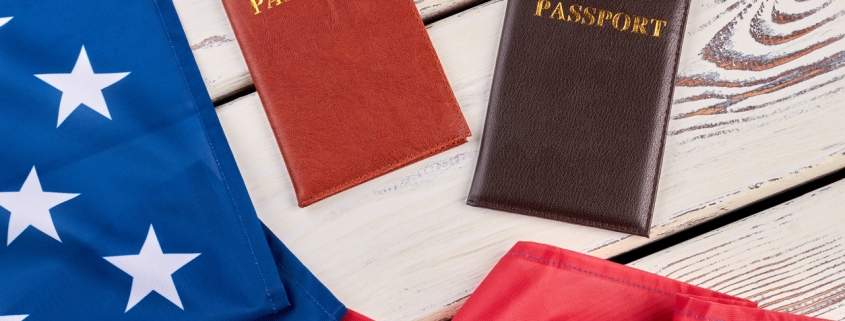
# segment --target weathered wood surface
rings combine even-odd
[[[631,266],[672,278],[758,302],[761,308],[834,320],[845,320],[845,214],[845,181],[840,181],[794,200],[632,263]]]
[[[194,55],[212,99],[216,100],[229,97],[252,85],[252,80],[234,34],[223,7],[221,0],[173,0]],[[434,18],[438,18],[475,3],[480,0],[414,0],[423,20],[428,21]],[[243,0],[245,5],[249,5],[248,0]]]
[[[538,241],[607,258],[845,166],[845,100],[845,77],[843,0],[804,0],[799,2],[764,0],[715,1],[693,0],[684,46],[666,148],[651,239],[529,217],[469,207],[464,204],[475,165],[505,5],[504,1],[489,2],[428,26],[429,32],[473,133],[469,143],[374,180],[304,209],[297,208],[293,190],[259,100],[254,93],[217,109],[261,219],[347,304],[379,320],[435,320],[452,315],[506,250],[518,240]],[[198,58],[206,75],[215,60]]]

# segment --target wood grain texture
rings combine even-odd
[[[773,208],[635,262],[628,265],[679,280],[758,302],[761,308],[834,320],[845,320],[845,238],[842,232],[845,228],[845,181],[841,181]]]
[[[213,100],[218,100],[235,95],[252,85],[252,80],[232,29],[220,0],[173,0],[175,6],[205,83]],[[423,20],[425,21],[444,16],[479,1],[480,0],[414,0]],[[243,0],[245,5],[249,5],[248,0]]]
[[[667,141],[651,239],[530,217],[474,208],[464,205],[475,165],[506,2],[491,1],[428,26],[428,30],[473,133],[469,143],[358,186],[305,209],[298,208],[284,164],[257,96],[253,93],[217,109],[260,218],[349,306],[379,320],[437,320],[453,314],[506,250],[518,240],[538,241],[607,258],[845,166],[845,117],[843,52],[843,0],[804,0],[794,4],[788,0],[751,0],[729,1],[693,0]],[[714,56],[736,61],[726,66],[710,61]],[[786,36],[815,25],[820,25],[798,37]],[[715,106],[726,107],[713,113],[696,112]],[[762,62],[745,65],[743,58]],[[758,42],[757,38],[778,40]]]

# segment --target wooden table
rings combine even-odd
[[[474,0],[415,0],[424,19],[446,17],[428,25],[428,31],[474,135],[469,143],[391,173],[304,209],[297,208],[291,183],[257,95],[251,91],[251,79],[219,0],[174,0],[210,94],[217,101],[229,101],[216,109],[260,217],[345,304],[379,320],[438,320],[452,316],[505,251],[519,240],[542,242],[605,258],[638,247],[820,176],[845,167],[845,0],[693,0],[682,53],[651,236],[646,238],[530,217],[470,207],[464,204],[475,165],[506,2]],[[734,261],[671,263],[698,252],[706,241],[695,240],[633,264],[639,267],[754,299],[762,299],[766,308],[784,308],[805,296],[778,292],[768,282],[751,279],[726,288],[710,283],[747,269],[768,267],[737,257]],[[814,197],[789,205],[809,218],[821,210],[827,219],[794,223],[803,226],[817,223],[819,228],[781,229],[799,234],[791,241],[782,241],[776,227],[758,236],[760,244],[801,245],[825,232],[828,240],[841,240],[832,224],[845,224],[845,218],[832,207],[814,207]],[[807,288],[830,289],[825,283],[842,277],[810,278],[811,272],[796,272],[791,276]],[[763,258],[770,249],[737,236],[731,253],[750,252]],[[843,316],[839,303],[794,312]],[[748,230],[747,220],[725,229],[732,232],[710,237],[710,242]],[[783,300],[771,299],[767,293],[778,293]]]
[[[840,181],[794,200],[630,264],[631,266],[697,285],[756,301],[761,308],[835,320],[845,320],[845,221],[845,181]]]

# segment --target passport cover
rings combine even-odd
[[[688,8],[688,0],[653,1],[640,0],[628,1],[591,0],[575,2],[547,0],[510,0],[507,9],[478,163],[467,204],[471,205],[536,216],[634,234],[648,236],[680,46]]]
[[[295,189],[299,205],[303,207],[373,178],[466,142],[470,132],[414,4],[412,0],[386,1],[369,0],[347,1],[319,0],[222,0],[227,12],[280,148]]]

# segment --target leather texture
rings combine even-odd
[[[412,0],[386,1],[371,0],[351,1],[319,0],[222,0],[227,12],[280,148],[295,189],[299,205],[303,207],[371,179],[463,143],[470,134],[469,129]]]
[[[644,236],[648,236],[680,46],[688,8],[688,0],[654,1],[641,0],[627,1],[591,0],[574,5],[566,2],[535,0],[510,0],[508,5],[478,163],[467,204],[471,205],[536,216]],[[654,33],[660,24],[659,37]]]

